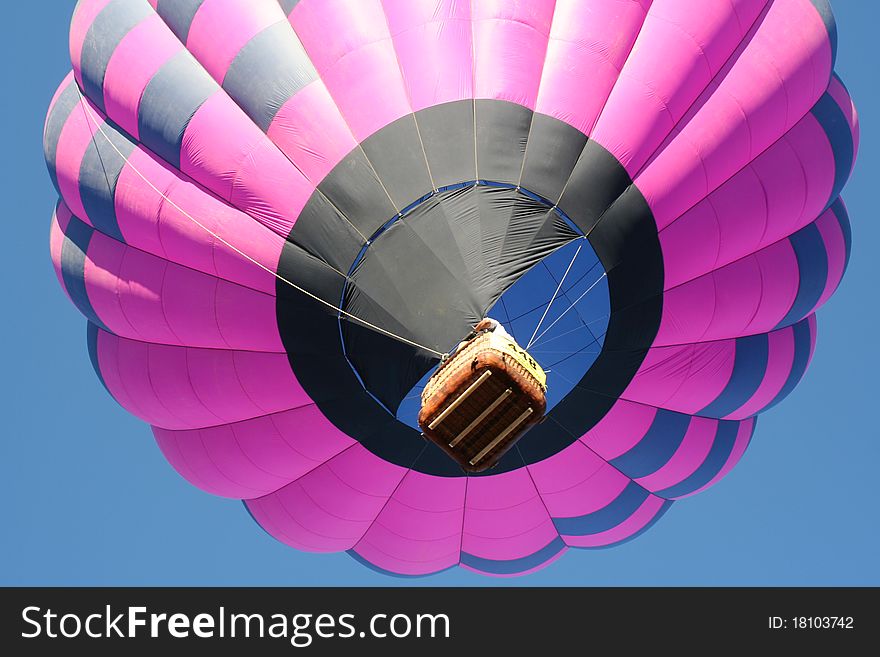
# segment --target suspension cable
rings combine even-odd
[[[547,316],[549,311],[560,292],[564,283],[578,256],[583,246],[583,238],[582,238],[565,272],[549,302],[530,339],[525,348],[527,350],[531,347],[536,336]]]
[[[173,201],[157,187],[134,165],[129,160],[109,137],[94,115],[78,85],[74,83],[83,111],[95,128],[135,174],[161,197],[166,202],[197,226],[230,249],[282,282],[315,301],[331,309],[339,315],[393,339],[440,357],[445,355],[441,352],[403,337],[358,317],[302,288],[275,271],[260,262],[229,242],[206,226]],[[91,137],[97,150],[94,133]]]
[[[603,274],[582,294],[572,303],[568,307],[559,317],[555,320],[539,335],[535,341],[539,341],[543,335],[544,335],[551,329],[573,308],[607,276],[607,272],[603,272]]]

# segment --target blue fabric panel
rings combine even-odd
[[[648,497],[650,493],[634,482],[630,482],[617,498],[603,508],[580,517],[562,518],[553,518],[554,524],[557,530],[561,535],[572,536],[583,536],[597,534],[614,528],[630,517],[642,504]]]
[[[565,549],[565,545],[561,538],[557,537],[542,549],[531,555],[511,560],[493,560],[474,556],[462,551],[461,558],[462,564],[483,572],[499,575],[508,575],[526,572],[544,564]]]
[[[741,408],[757,391],[765,377],[769,358],[769,335],[761,334],[736,339],[734,368],[730,380],[719,396],[697,414],[703,416],[714,418],[722,418]]]
[[[643,438],[627,452],[611,461],[612,465],[630,478],[635,479],[647,476],[655,472],[665,465],[679,447],[690,425],[691,416],[659,408],[654,420]]]
[[[216,84],[187,51],[182,51],[163,66],[146,87],[139,108],[138,124],[140,139],[147,147],[174,167],[179,168],[181,147],[185,131],[195,113],[218,88]]]
[[[828,259],[826,246],[819,230],[814,222],[791,236],[789,240],[795,252],[798,264],[800,278],[798,292],[791,309],[776,328],[786,327],[799,321],[809,314],[816,307],[827,284],[828,274]]]
[[[695,492],[710,482],[721,470],[731,455],[741,423],[736,421],[720,421],[712,447],[706,458],[699,468],[682,482],[655,493],[656,495],[667,498],[677,498]]]

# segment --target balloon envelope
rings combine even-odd
[[[302,551],[345,551],[372,568],[398,575],[426,575],[457,566],[492,575],[519,575],[543,567],[570,548],[600,548],[622,543],[647,530],[672,504],[717,482],[738,462],[752,438],[757,416],[786,397],[803,377],[815,347],[816,313],[841,282],[850,252],[850,225],[840,194],[855,161],[859,126],[850,96],[833,70],[837,35],[827,2],[820,0],[533,0],[179,0],[80,0],[69,31],[73,71],[62,83],[48,112],[43,148],[60,199],[52,223],[50,250],[61,285],[88,321],[88,351],[103,385],[122,406],[151,425],[160,449],[181,475],[205,491],[243,501],[255,520],[275,538]],[[548,370],[548,417],[486,474],[467,477],[416,429],[419,393],[439,358],[487,314],[497,318]]]

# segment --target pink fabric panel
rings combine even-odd
[[[198,430],[176,431],[154,428],[155,439],[173,467],[190,482],[208,492],[225,497],[247,499],[266,495],[301,477],[354,444],[353,440],[339,431],[325,419],[313,404],[299,408],[238,423]]]
[[[308,1],[300,2],[289,19],[318,73],[322,76],[344,57],[368,44],[381,40],[389,39],[388,23],[380,0],[322,0],[318,2]]]
[[[522,468],[515,471],[493,476],[470,478],[468,482],[462,542],[461,550],[473,556],[495,560],[511,560],[528,556],[538,552],[558,536],[551,519],[526,469]]]
[[[470,19],[470,0],[382,0],[407,92],[413,111],[444,103],[471,98],[473,93],[472,30]]]
[[[655,419],[657,409],[653,407],[635,403],[619,398],[601,421],[579,439],[594,452],[607,461],[611,460],[627,452],[643,438]]]
[[[364,0],[353,3],[342,0],[329,0],[325,2],[306,2],[290,15],[290,20],[306,51],[359,143],[379,129],[410,112],[410,108],[393,44],[388,29],[388,23],[380,0]],[[376,102],[377,94],[381,94],[382,102]]]
[[[629,400],[688,414],[695,414],[718,397],[724,389],[732,375],[735,358],[735,340],[666,347],[655,347],[650,349],[639,371],[621,396]]]
[[[790,309],[797,295],[800,275],[796,257],[789,241],[785,240],[772,245],[752,256],[740,260],[713,273],[716,290],[716,310],[712,323],[702,339],[715,340],[767,332],[776,327]]]
[[[322,80],[316,80],[301,90],[285,103],[276,115],[268,130],[268,136],[313,185],[317,186],[332,169],[350,152],[358,145]]]
[[[666,292],[660,330],[654,344],[659,346],[720,340],[771,331],[785,316],[796,298],[799,285],[799,271],[796,256],[789,242],[785,240],[772,245],[757,253]]]
[[[122,169],[116,189],[115,206],[117,221],[126,242],[139,249],[176,263],[271,295],[275,294],[276,279],[270,272],[276,270],[285,239],[269,230],[247,215],[224,202],[155,156],[139,148],[129,157],[129,165]],[[242,250],[270,271],[266,271],[223,242]]]
[[[149,422],[149,418],[160,418],[170,425],[175,423],[184,424],[178,419],[173,417],[169,410],[162,405],[153,388],[143,364],[147,361],[150,345],[144,342],[121,339],[110,333],[99,329],[97,344],[98,362],[102,377],[108,390],[117,402],[132,414]]]
[[[207,100],[194,115],[185,132],[181,152],[181,171],[188,175],[274,232],[286,237],[315,188],[269,139],[234,103],[223,91],[219,91]]]
[[[237,54],[254,36],[273,24],[287,21],[277,0],[204,0],[194,16],[188,33],[186,47],[199,61],[205,69],[218,83],[222,82],[229,67]]]
[[[596,469],[592,469],[577,483],[567,488],[558,488],[554,490],[541,491],[541,496],[547,509],[554,518],[567,518],[583,516],[602,509],[615,500],[630,483],[630,479],[609,464],[603,463]]]
[[[760,244],[764,245],[786,237],[813,221],[823,210],[831,193],[834,180],[834,156],[824,131],[812,113],[809,113],[778,142],[753,162],[752,166],[762,182],[768,205],[768,218],[766,231]]]
[[[693,208],[659,232],[664,255],[666,290],[726,265],[792,234],[812,221],[825,206],[834,178],[833,155],[814,118],[808,115],[782,139]]]
[[[148,3],[155,9],[157,9],[159,0],[147,0]]]
[[[262,496],[287,484],[291,481],[263,469],[251,461],[244,453],[229,424],[203,431],[176,432],[154,429],[154,433],[161,450],[171,465],[191,483],[211,494],[238,499]],[[210,436],[205,435],[209,430]]]
[[[406,473],[405,469],[388,463],[372,454],[359,445],[354,445],[303,477],[270,495],[248,502],[248,508],[264,529],[281,541],[296,548],[309,551],[330,552],[350,549],[360,541]]]
[[[629,54],[645,18],[649,1],[638,3],[630,0],[557,0],[554,19],[548,44],[541,85],[535,111],[552,116],[573,126],[585,134],[590,134]]]
[[[711,86],[704,96],[704,101],[672,134],[671,140],[637,177],[636,182],[652,209],[658,226],[663,227],[694,205],[783,135],[809,111],[824,91],[831,70],[831,55],[826,28],[812,4],[797,0],[778,0],[771,5],[758,30],[724,78]]]
[[[660,327],[654,342],[654,346],[681,345],[700,341],[710,326],[715,308],[715,286],[714,279],[710,273],[664,293],[664,301]]]
[[[828,259],[828,272],[826,286],[814,310],[822,307],[836,290],[840,283],[844,274],[846,257],[846,247],[843,234],[838,221],[833,212],[829,209],[815,222],[826,248]]]
[[[321,76],[357,140],[361,142],[381,128],[411,112],[393,44],[388,38],[365,46],[347,55]],[[381,102],[376,101],[381,95]]]
[[[739,428],[732,452],[725,464],[716,476],[704,486],[696,491],[677,499],[688,497],[695,495],[705,490],[714,485],[730,472],[733,468],[740,460],[745,452],[750,442],[755,426],[755,419],[751,418],[742,422]]]
[[[47,127],[49,118],[59,98],[69,85],[75,83],[73,72],[71,70],[64,78],[56,90],[49,104],[44,122],[44,135]]]
[[[783,240],[763,249],[754,256],[760,267],[762,291],[757,309],[751,320],[742,331],[740,335],[750,335],[772,331],[783,320],[795,301],[800,283],[800,271],[793,248],[788,240]],[[732,278],[736,275],[732,264],[719,273],[723,278],[725,287],[734,290],[735,282]],[[717,333],[710,331],[710,335],[721,337],[724,331]]]
[[[634,514],[612,529],[596,534],[584,536],[562,536],[565,543],[571,547],[586,548],[600,547],[620,542],[635,534],[646,526],[661,510],[666,501],[651,494],[641,505]]]
[[[161,303],[165,317],[182,345],[284,353],[284,348],[279,335],[275,315],[275,298],[231,283],[210,278],[193,270],[175,265],[169,265],[166,271],[161,296]]]
[[[131,249],[96,231],[91,238],[84,267],[84,275],[86,291],[93,308],[102,321],[112,332],[137,340],[148,342],[147,335],[155,341],[173,344],[179,343],[161,316],[160,293],[165,262],[158,260],[153,267],[143,264],[149,256],[141,252]],[[127,277],[133,273],[140,274],[134,281]],[[126,255],[131,257],[126,264]]]
[[[59,199],[54,212],[54,216],[61,231],[66,231],[71,219],[72,219],[73,215],[68,206],[64,202],[63,200]]]
[[[286,355],[213,349],[201,349],[152,344],[121,338],[101,331],[99,343],[101,370],[109,369],[113,374],[104,378],[112,394],[125,406],[120,396],[136,399],[139,407],[129,408],[131,412],[157,427],[169,429],[193,429],[229,423],[303,406],[311,402],[292,374]]]
[[[278,329],[276,314],[276,301],[274,296],[265,295],[220,279],[217,283],[213,308],[216,313],[215,317],[220,335],[229,348],[241,350],[285,352]],[[167,306],[171,305],[174,294],[166,291],[165,297]],[[180,336],[185,336],[182,327],[175,326],[176,333]],[[182,268],[174,268],[178,271],[193,273],[192,271]],[[187,343],[194,344],[195,337]]]
[[[818,125],[812,118],[805,118],[801,123],[761,156],[681,217],[661,229],[660,236],[666,267],[666,285],[668,289],[716,268],[723,266],[791,234],[811,221],[825,204],[833,179],[833,159],[829,149],[811,148],[808,153],[804,147],[807,139],[815,142]],[[701,249],[693,249],[694,244],[699,244]],[[689,252],[688,257],[679,257]]]
[[[138,112],[141,98],[149,82],[162,66],[184,48],[157,14],[153,14],[133,29],[123,38],[110,58],[107,67],[104,80],[104,101],[108,116],[135,138],[139,137]]]
[[[853,165],[856,161],[859,147],[860,135],[860,128],[858,114],[856,108],[848,91],[838,78],[832,77],[831,81],[828,88],[828,92],[842,110],[850,126],[853,136],[854,152]]]
[[[672,456],[660,469],[649,475],[635,480],[639,485],[648,490],[654,492],[662,490],[683,481],[702,465],[709,453],[714,442],[718,427],[718,421],[700,417],[693,417],[681,444]]]
[[[473,21],[503,21],[519,23],[530,27],[546,36],[550,33],[554,17],[556,0],[538,0],[527,2],[511,2],[507,0],[480,0],[480,2],[472,2],[471,16]]]
[[[758,413],[774,400],[785,384],[790,374],[793,365],[794,355],[794,347],[793,330],[790,326],[780,330],[769,333],[768,337],[769,347],[766,372],[763,380],[753,396],[740,408],[724,419],[742,419],[747,418]]]
[[[665,290],[673,289],[716,268],[721,248],[722,228],[719,213],[715,206],[714,199],[710,196],[658,233],[664,264],[664,282]],[[742,231],[732,233],[735,241],[746,242],[760,224],[755,218],[764,216],[763,196],[746,194],[740,197],[742,212]],[[741,176],[734,179],[739,182],[758,182],[755,177]],[[721,189],[740,186],[735,183]],[[747,190],[748,185],[740,185]]]
[[[194,270],[171,263],[118,242],[97,232],[90,243],[85,266],[86,289],[96,311],[110,330],[121,336],[152,342],[220,349],[237,349],[273,352],[285,351],[276,327],[274,297],[223,281]]]
[[[81,82],[81,56],[85,38],[89,29],[100,12],[109,4],[111,0],[80,0],[77,4],[71,22],[69,40],[71,62],[77,81]]]
[[[580,491],[589,479],[607,467],[607,463],[579,440],[560,452],[542,461],[527,466],[537,489],[549,511],[555,517],[571,517],[580,515],[584,499]]]
[[[759,261],[755,256],[749,256],[708,275],[714,280],[714,307],[710,324],[703,336],[702,340],[715,340],[745,335],[750,320],[755,317],[763,300],[763,276]],[[793,271],[777,267],[777,272],[785,276],[786,280],[790,281],[793,293],[791,298],[793,302],[797,289],[798,271],[796,266]],[[781,319],[791,304],[781,310],[779,317]],[[780,249],[783,254],[791,250]]]
[[[510,101],[534,110],[539,89],[553,16],[555,0],[537,0],[526,3],[511,3],[498,0],[491,0],[474,4],[473,20],[474,72],[474,91],[475,97]]]
[[[435,477],[410,470],[355,549],[362,556],[381,568],[406,575],[421,575],[436,572],[457,564],[459,560],[466,481],[463,477],[451,478]]]
[[[632,177],[641,169],[735,51],[765,4],[765,0],[752,0],[738,3],[739,14],[729,2],[705,2],[695,4],[689,0],[660,0],[652,5],[630,56],[624,67],[591,137],[612,151]]]
[[[391,35],[395,36],[403,31],[432,22],[438,22],[452,20],[459,20],[470,21],[472,0],[381,0],[382,7],[386,17]]]
[[[56,153],[56,170],[59,193],[75,216],[91,226],[91,221],[87,215],[83,205],[79,188],[79,174],[83,158],[96,132],[95,123],[102,124],[105,117],[87,99],[88,111],[79,103],[72,111],[60,133]]]

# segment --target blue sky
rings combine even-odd
[[[840,39],[837,69],[855,97],[862,121],[861,152],[856,170],[844,193],[853,224],[854,246],[850,269],[838,294],[819,312],[819,345],[807,378],[785,402],[763,416],[749,451],[727,479],[702,494],[676,504],[654,528],[636,541],[605,551],[572,551],[544,571],[516,580],[487,579],[458,569],[425,580],[396,580],[370,572],[345,555],[305,555],[279,544],[255,526],[240,503],[205,495],[179,477],[163,459],[146,424],[128,415],[107,395],[91,369],[85,345],[85,322],[58,287],[48,253],[48,226],[56,196],[42,161],[41,134],[46,108],[57,85],[69,69],[67,31],[73,1],[14,2],[4,5],[6,33],[2,42],[3,197],[7,211],[0,287],[4,304],[0,343],[5,346],[0,381],[3,429],[0,433],[0,475],[3,491],[0,585],[543,585],[880,585],[880,520],[876,473],[880,459],[876,376],[880,365],[877,344],[879,259],[872,251],[880,238],[873,197],[880,168],[877,125],[880,96],[877,80],[876,24],[880,23],[880,4],[863,0],[835,0]]]

